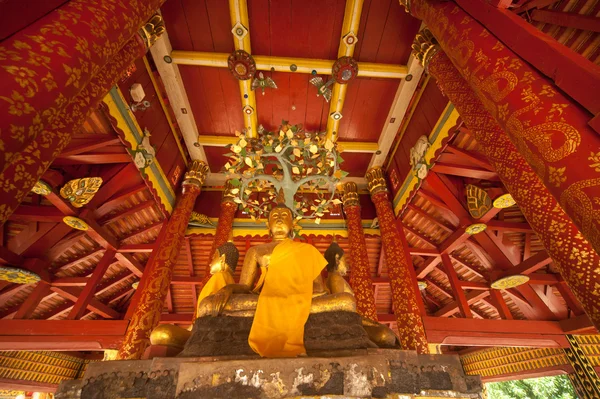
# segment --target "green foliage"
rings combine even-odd
[[[493,383],[486,384],[489,399],[576,399],[578,398],[567,376],[561,375],[560,376],[536,378],[534,379],[516,380]]]

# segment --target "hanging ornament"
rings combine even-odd
[[[256,70],[256,64],[254,60],[250,54],[243,50],[237,50],[228,57],[228,67],[231,72],[236,79],[241,80],[246,80],[250,79],[255,76]]]
[[[87,231],[89,229],[89,225],[83,220],[77,217],[71,216],[66,216],[63,218],[63,222],[70,227],[79,230],[83,231]]]
[[[335,81],[340,84],[347,84],[357,76],[358,72],[358,65],[354,59],[348,56],[344,56],[339,58],[334,64],[332,68],[332,76]]]
[[[66,199],[75,207],[80,208],[90,202],[99,189],[103,181],[101,177],[93,177],[87,178],[75,179],[68,182],[61,188],[60,193],[61,196]]]
[[[308,81],[318,89],[317,96],[323,96],[326,102],[331,101],[332,91],[330,87],[335,81],[332,79],[325,83],[322,77],[313,77]]]
[[[42,180],[38,180],[34,186],[34,187],[30,190],[36,194],[45,196],[50,194],[52,191],[52,187],[47,183]]]
[[[264,77],[264,74],[261,72],[259,72],[258,77],[254,79],[251,86],[251,90],[255,90],[259,87],[262,91],[262,95],[266,94],[265,93],[265,88],[269,88],[276,89],[278,88],[276,84],[272,78],[268,77]]]
[[[14,267],[6,266],[0,266],[0,280],[18,284],[28,284],[35,283],[40,281],[40,276],[35,273],[31,271]]]

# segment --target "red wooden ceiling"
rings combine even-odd
[[[252,54],[335,60],[337,56],[345,7],[345,0],[277,0],[249,0],[248,5]],[[243,128],[242,109],[238,84],[227,69],[192,66],[179,66],[200,134],[215,135],[230,135]],[[220,0],[169,0],[161,7],[173,49],[231,53],[234,48],[228,7]],[[410,54],[410,45],[421,23],[404,12],[396,0],[366,0],[363,7],[354,58],[359,61],[396,64],[406,64]],[[256,96],[258,122],[268,129],[276,129],[284,120],[294,124],[303,124],[307,131],[325,131],[330,107],[309,82],[311,75],[277,72],[265,72],[277,82],[278,88]],[[400,80],[361,78],[349,84],[340,127],[340,140],[377,142],[384,125]],[[353,176],[364,176],[370,154],[352,155],[347,156],[358,164],[346,163]],[[212,172],[218,172],[224,162],[219,159],[219,150],[206,148]]]

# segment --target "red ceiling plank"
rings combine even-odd
[[[496,280],[502,277],[513,275],[524,274],[528,275],[533,273],[551,263],[552,259],[548,255],[546,251],[542,250],[535,255],[530,257],[523,261],[519,264],[503,272],[498,272],[492,273],[492,280]]]
[[[533,314],[533,319],[538,320],[557,320],[557,317],[550,309],[546,304],[533,289],[530,285],[523,285],[515,288],[513,288],[523,296],[531,307],[531,310]]]
[[[14,284],[10,286],[9,286],[2,291],[0,293],[0,303],[4,303],[10,298],[22,290],[27,288],[31,286],[31,284]]]
[[[25,259],[21,256],[15,253],[4,246],[0,244],[0,260],[6,263],[17,266],[23,264],[24,260]]]
[[[463,223],[467,223],[471,218],[468,212],[452,191],[435,172],[430,172],[426,178],[428,184],[449,208]]]
[[[133,238],[137,236],[151,231],[158,227],[160,227],[163,225],[163,221],[159,221],[151,224],[138,230],[133,232],[120,240],[123,242]]]
[[[87,308],[96,313],[106,318],[118,319],[120,315],[118,312],[94,298],[91,298],[87,307]],[[77,302],[82,290],[77,287],[52,287],[52,290],[65,298],[70,300],[74,302]]]
[[[450,256],[453,261],[466,268],[474,274],[481,278],[484,278],[484,272],[478,270],[475,266],[471,265],[468,264],[456,256],[450,255]]]
[[[154,243],[147,243],[145,244],[130,244],[122,245],[118,248],[118,252],[121,253],[148,253],[152,252],[155,248],[156,244]]]
[[[74,245],[79,242],[86,233],[84,231],[80,231],[76,230],[78,231],[73,231],[66,236],[49,250],[47,252],[45,255],[45,259],[52,260],[57,258]]]
[[[79,217],[83,220],[89,225],[89,229],[87,230],[87,234],[104,248],[109,249],[116,250],[119,245],[116,238],[107,230],[102,227],[92,218],[93,212],[89,209],[85,209],[80,213]]]
[[[444,289],[444,288],[434,281],[430,279],[423,279],[427,282],[428,286],[431,286],[435,288],[445,296],[450,299],[454,299],[451,293],[450,293]]]
[[[443,174],[456,176],[470,178],[494,181],[500,180],[499,179],[496,172],[478,168],[460,165],[437,162],[434,166],[435,172]]]
[[[62,155],[56,158],[52,165],[68,165],[91,164],[100,164],[123,163],[128,163],[132,161],[131,156],[127,153],[88,153],[88,154],[64,156]]]
[[[413,204],[408,204],[407,208],[418,214],[424,217],[438,226],[447,232],[452,233],[453,229],[447,226],[443,223],[439,221],[433,216],[429,214]]]
[[[437,248],[437,244],[432,241],[423,234],[418,231],[417,230],[405,225],[402,225],[402,228],[407,232],[414,235],[415,236],[421,241],[428,245],[433,246],[431,247]]]
[[[141,184],[125,190],[117,191],[115,195],[106,201],[100,206],[96,209],[95,213],[95,217],[100,218],[108,214],[116,209],[126,200],[132,196],[136,195],[141,192],[142,192],[148,188],[145,184]]]
[[[62,222],[64,215],[61,211],[52,206],[21,205],[10,215],[9,220],[12,220],[28,222],[49,222],[58,223]]]
[[[481,235],[485,234],[505,256],[509,261],[511,265],[516,265],[520,263],[521,259],[521,252],[519,247],[511,242],[509,239],[504,239],[495,234],[487,230],[477,235]]]
[[[487,226],[489,230],[492,230],[502,232],[508,231],[509,232],[532,233],[533,231],[528,223],[524,223],[510,222],[496,220],[492,220],[487,222]]]
[[[112,279],[101,282],[97,288],[96,295],[100,295],[109,290],[120,284],[125,280],[135,275],[128,270],[124,270]]]
[[[450,316],[455,313],[459,308],[459,303],[455,300],[436,312],[434,316],[441,317],[446,317]],[[477,302],[490,295],[489,291],[473,291],[465,295],[466,301],[469,305]]]
[[[93,140],[86,140],[86,142],[82,144],[68,146],[59,156],[64,157],[84,153],[112,145],[120,145],[121,143],[120,139],[111,137],[109,138],[105,138]]]
[[[570,289],[564,281],[559,282],[555,285],[557,289],[565,301],[568,307],[576,316],[580,316],[584,313],[580,303],[574,295]]]
[[[62,222],[57,224],[44,234],[40,236],[32,243],[25,248],[21,253],[30,258],[41,258],[45,256],[47,252],[59,242],[74,229]]]
[[[86,308],[95,294],[98,283],[99,283],[111,264],[117,251],[111,249],[107,249],[99,263],[96,266],[91,276],[82,291],[73,308],[66,319],[75,320],[82,317]]]
[[[445,150],[462,158],[467,162],[473,164],[489,171],[494,171],[493,167],[489,163],[485,158],[473,152],[462,149],[457,147],[453,145],[447,145]]]
[[[554,285],[563,280],[559,275],[555,274],[539,273],[533,273],[529,275],[530,279],[527,284],[534,285]]]
[[[104,253],[105,250],[102,248],[98,249],[97,249],[90,253],[86,255],[84,255],[79,258],[73,260],[59,267],[58,270],[65,270],[80,263],[80,262],[84,262],[90,259],[94,258],[100,254]]]
[[[502,295],[501,291],[494,289],[490,289],[490,296],[491,296],[490,300],[491,304],[495,307],[499,314],[502,319],[508,320],[512,320],[513,316]]]
[[[472,236],[465,232],[466,231],[464,227],[460,227],[454,232],[440,244],[439,249],[440,253],[446,253],[448,254],[452,252],[456,249]]]
[[[559,323],[548,321],[502,320],[470,320],[467,324],[464,319],[433,317],[425,316],[424,321],[428,342],[433,343],[441,343],[445,345],[474,346],[510,346],[547,347],[560,347],[567,348],[569,344]]]
[[[29,319],[39,304],[50,291],[50,285],[45,282],[40,281],[37,285],[32,292],[21,305],[18,310],[14,316],[14,319]]]
[[[530,15],[531,19],[538,22],[546,23],[593,32],[600,32],[600,18],[592,15],[583,15],[576,13],[551,10],[544,10],[536,9]]]
[[[449,256],[445,252],[441,257],[443,266],[449,281],[455,299],[458,304],[459,309],[462,316],[466,318],[473,318],[470,308],[467,302],[464,291],[462,290],[461,283],[459,280],[451,260]]]
[[[504,270],[512,268],[514,265],[511,261],[492,239],[484,232],[477,234],[473,235],[474,240],[483,247],[483,248],[491,258],[494,261],[495,265]]]
[[[550,310],[559,320],[566,319],[568,316],[568,309],[565,303],[562,302],[559,297],[555,295],[552,286],[541,286],[537,285],[530,287],[535,291],[539,297],[547,306]]]
[[[155,204],[154,200],[147,200],[122,211],[118,213],[105,217],[97,222],[102,226],[103,226],[116,221],[130,215],[134,214],[147,208],[151,207]]]
[[[431,257],[440,256],[440,252],[436,249],[432,249],[414,248],[408,248],[410,255],[420,256]]]
[[[87,205],[88,209],[98,208],[102,204],[103,204],[116,193],[118,193],[125,187],[130,187],[132,182],[136,182],[140,180],[139,172],[134,164],[130,163],[124,167],[109,180],[104,182],[100,189]],[[101,212],[99,216],[102,216]]]
[[[543,8],[547,6],[555,3],[560,0],[529,0],[531,1],[526,1],[523,5],[513,10],[514,13],[518,14],[529,10],[535,8]]]
[[[426,189],[422,187],[421,187],[417,193],[417,195],[428,201],[433,205],[441,209],[444,209],[450,211],[450,208],[439,198],[437,196]],[[458,220],[455,222],[458,223]]]
[[[460,286],[462,289],[483,290],[489,290],[490,288],[489,284],[485,283],[468,281],[460,281]]]
[[[127,253],[116,253],[116,257],[122,265],[128,269],[139,278],[143,275],[144,267],[141,263],[136,260],[133,256]]]
[[[50,320],[56,319],[64,313],[70,310],[73,306],[73,302],[67,299],[64,303],[54,308],[48,313],[43,314],[43,318]]]
[[[417,277],[418,279],[422,279],[424,278],[432,271],[437,267],[437,265],[441,263],[441,257],[431,257],[420,267],[416,270]]]
[[[78,287],[82,287],[86,285],[90,278],[86,277],[60,277],[55,279],[50,283],[54,286],[61,287],[72,287],[74,286]]]

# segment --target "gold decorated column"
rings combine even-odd
[[[361,208],[359,202],[359,197],[356,183],[351,182],[342,184],[342,191],[343,209],[347,219],[347,224],[351,261],[351,267],[349,279],[349,284],[354,292],[357,304],[357,311],[362,316],[372,320],[377,321],[377,314],[374,295],[373,284],[361,217]]]
[[[398,229],[390,201],[388,197],[388,192],[383,172],[380,167],[369,169],[366,175],[371,198],[375,205],[381,234],[382,245],[386,260],[391,287],[393,310],[397,320],[397,325],[402,349],[409,350],[415,350],[419,353],[429,353],[422,316],[422,308],[415,274],[411,259],[407,249],[406,239],[401,229]]]
[[[148,345],[151,331],[158,325],[172,277],[172,273],[181,247],[184,241],[186,229],[196,200],[201,190],[202,185],[208,172],[208,167],[203,161],[194,161],[186,174],[182,186],[182,193],[169,220],[159,236],[158,247],[154,250],[145,270],[139,287],[140,291],[137,301],[133,305],[135,307],[122,345],[118,354],[118,359],[139,359]]]

